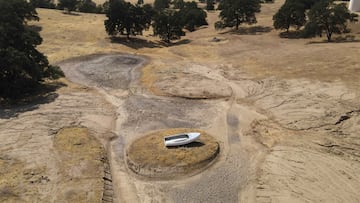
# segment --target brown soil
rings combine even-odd
[[[130,145],[127,151],[127,164],[131,170],[137,174],[149,177],[155,177],[163,179],[178,177],[182,175],[191,174],[209,165],[210,162],[216,158],[220,150],[219,145],[215,140],[215,139],[205,132],[194,129],[170,129],[156,132],[146,135],[135,141]],[[182,147],[165,147],[164,142],[164,137],[172,134],[185,133],[187,132],[201,132],[201,137],[197,141]]]

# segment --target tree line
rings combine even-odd
[[[206,20],[207,14],[203,9],[199,8],[196,2],[185,2],[182,0],[176,0],[172,1],[168,0],[155,0],[153,5],[147,4],[143,4],[143,1],[139,0],[136,4],[132,4],[123,0],[110,0],[108,9],[105,11],[107,18],[104,23],[106,31],[110,36],[125,35],[129,38],[131,36],[142,35],[142,32],[152,27],[154,35],[159,37],[166,42],[170,42],[171,40],[180,39],[180,37],[185,35],[184,29],[185,29],[191,32],[196,30],[200,26],[208,24]]]
[[[91,0],[59,0],[57,4],[54,3],[54,0],[30,0],[30,2],[34,7],[39,8],[57,9],[62,10],[66,10],[69,14],[73,11],[77,11],[87,13],[104,13],[108,3],[101,4],[97,5],[96,3]]]
[[[134,5],[123,0],[110,0],[108,9],[105,13],[108,18],[105,22],[106,31],[110,35],[114,36],[119,34],[128,36],[142,34],[142,30],[147,30],[151,25],[155,36],[159,36],[164,41],[169,42],[175,39],[180,39],[180,37],[185,35],[183,28],[191,32],[196,30],[197,27],[208,24],[206,20],[207,14],[203,9],[199,8],[196,2],[184,2],[184,0],[155,0],[153,6],[148,4],[143,5],[140,0]],[[253,24],[257,22],[255,14],[260,12],[261,2],[260,0],[222,0],[218,1],[212,0],[206,0],[206,10],[214,10],[214,6],[215,2],[220,2],[217,9],[222,11],[219,13],[220,20],[215,23],[215,29],[222,29],[228,27],[235,27],[237,30],[241,24]],[[199,1],[205,3],[205,0]]]

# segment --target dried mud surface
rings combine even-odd
[[[360,146],[359,140],[360,112],[360,66],[359,61],[360,45],[357,41],[332,43],[324,43],[323,38],[303,39],[279,38],[280,31],[272,30],[272,17],[284,1],[280,0],[270,4],[263,4],[261,13],[257,15],[258,24],[251,26],[244,26],[238,31],[225,30],[217,31],[210,25],[190,34],[182,40],[169,46],[164,46],[147,32],[132,43],[111,43],[102,27],[105,16],[86,14],[75,16],[66,15],[59,11],[39,9],[41,21],[35,24],[42,27],[41,35],[45,38],[40,50],[46,53],[52,63],[58,63],[64,69],[69,80],[82,85],[65,82],[68,87],[62,87],[42,102],[0,110],[0,202],[57,202],[92,198],[99,187],[107,188],[105,201],[124,202],[352,202],[359,202],[360,186],[359,168]],[[126,147],[135,140],[150,132],[171,128],[198,128],[210,133],[219,142],[222,149],[216,162],[201,173],[178,180],[155,181],[138,178],[126,167],[125,156]],[[80,173],[83,165],[66,164],[68,160],[78,160],[79,155],[67,154],[67,160],[55,148],[54,142],[57,131],[69,127],[86,128],[108,153],[111,175],[111,188],[109,184],[109,170],[101,180],[100,172],[109,167],[104,163],[89,177]],[[348,25],[354,30],[351,34],[357,40],[360,36],[360,23]],[[208,20],[211,25],[218,19],[217,12],[208,13]],[[141,58],[138,65],[129,64],[123,57]],[[90,54],[90,58],[83,58],[61,62],[66,59]],[[212,41],[215,36],[221,41]],[[95,157],[100,157],[103,152],[99,152]],[[84,156],[92,151],[85,150]],[[118,55],[123,58],[116,62]]]

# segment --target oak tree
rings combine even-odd
[[[258,0],[222,0],[219,4],[218,9],[221,10],[219,16],[221,20],[215,23],[215,28],[220,29],[227,27],[235,27],[237,31],[238,29],[240,24],[245,23],[249,24],[253,24],[257,22],[255,14],[259,12],[260,12],[260,6],[261,8],[260,1]]]
[[[59,68],[50,65],[46,57],[35,48],[43,42],[37,30],[28,25],[28,22],[34,20],[40,20],[33,6],[25,0],[0,0],[0,53],[0,96],[17,97],[19,93],[23,92],[24,88],[28,88],[30,84],[38,84],[45,78],[57,78],[63,76],[63,74]]]
[[[74,11],[79,2],[79,0],[59,0],[59,4],[58,5],[59,7],[67,10],[69,14],[70,13],[72,12],[70,11]]]
[[[204,25],[208,25],[207,21],[206,20],[207,15],[205,11],[203,9],[199,8],[196,2],[192,1],[193,2],[188,2],[184,3],[184,5],[179,11],[179,13],[183,22],[184,28],[191,32],[195,31],[196,27],[199,27]]]
[[[346,33],[350,31],[347,26],[349,22],[357,21],[357,15],[349,12],[349,11],[344,3],[337,4],[330,0],[321,0],[315,4],[308,13],[309,22],[305,26],[305,34],[309,36],[313,36],[318,35],[321,37],[324,32],[327,38],[327,41],[330,42],[333,34],[335,33],[338,34]]]
[[[185,35],[183,28],[184,26],[183,21],[179,12],[174,10],[166,10],[157,14],[154,18],[153,27],[154,35],[159,37],[163,40],[168,43],[172,40],[180,39],[180,37]]]
[[[290,27],[295,27],[296,29],[300,29],[306,22],[305,7],[307,6],[300,0],[287,0],[281,7],[273,17],[274,25],[275,29],[285,29],[288,33]]]
[[[147,4],[143,5],[138,4],[134,5],[130,3],[123,0],[110,0],[108,9],[106,9],[106,14],[107,18],[104,22],[106,31],[109,35],[115,36],[118,34],[122,35],[126,35],[129,40],[130,35],[142,35],[143,30],[145,30],[149,28],[151,24],[152,13],[153,11],[151,6]]]

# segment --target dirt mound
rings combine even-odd
[[[162,178],[170,178],[193,173],[209,165],[216,157],[219,153],[220,150],[218,142],[211,136],[205,132],[192,129],[171,129],[152,133],[141,138],[133,142],[127,151],[127,164],[130,169],[137,174],[149,177]],[[163,140],[164,137],[171,134],[190,132],[195,132],[193,131],[201,132],[200,139],[183,147],[165,147]]]

